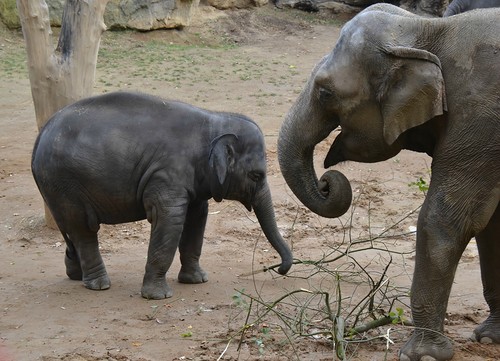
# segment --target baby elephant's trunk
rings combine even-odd
[[[257,194],[256,193],[255,199],[252,205],[260,225],[264,233],[268,240],[281,257],[281,264],[278,270],[279,273],[283,275],[287,273],[291,267],[293,260],[292,253],[286,242],[285,242],[278,229],[275,218],[271,195],[267,182]]]

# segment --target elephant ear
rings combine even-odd
[[[235,163],[235,157],[234,144],[238,141],[238,137],[234,134],[224,134],[214,139],[211,143],[211,147],[209,155],[209,164],[211,172],[210,177],[210,188],[212,193],[212,197],[218,202],[222,201],[227,194],[229,186],[230,180],[228,176],[231,172]]]
[[[442,74],[440,61],[437,56],[425,50],[405,47],[386,47],[383,52],[397,58],[393,68],[388,72],[388,76],[379,93],[379,100],[381,105],[384,122],[384,138],[389,145],[393,144],[404,131],[422,124],[436,116],[441,115],[447,110],[444,79]]]

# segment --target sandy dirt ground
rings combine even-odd
[[[209,273],[209,282],[195,286],[177,283],[178,259],[166,275],[175,295],[165,300],[144,300],[140,294],[149,238],[149,223],[141,222],[101,227],[99,244],[113,285],[109,290],[100,292],[86,290],[81,283],[67,279],[64,266],[64,243],[59,233],[44,226],[43,204],[30,173],[31,150],[37,133],[21,33],[2,30],[0,41],[1,70],[0,105],[0,361],[57,360],[75,361],[118,360],[335,360],[331,316],[341,315],[349,326],[362,324],[386,314],[400,312],[405,321],[411,320],[408,294],[413,270],[416,215],[425,195],[412,182],[429,179],[430,158],[422,154],[403,151],[395,158],[376,164],[347,163],[337,167],[351,180],[355,199],[349,213],[338,219],[326,220],[311,213],[294,197],[281,176],[277,162],[276,141],[282,119],[303,86],[315,63],[332,49],[344,19],[278,10],[270,6],[253,11],[217,12],[208,8],[201,10],[203,20],[188,29],[146,33],[106,32],[102,40],[95,90],[95,94],[122,89],[137,90],[185,101],[208,109],[238,112],[251,116],[263,129],[267,142],[268,172],[279,228],[293,249],[296,263],[287,277],[260,270],[278,264],[280,259],[264,238],[254,214],[236,202],[211,203],[201,266]],[[468,341],[473,329],[488,313],[483,298],[477,254],[473,241],[461,260],[450,299],[445,332],[454,342],[457,360],[500,360],[500,347]],[[390,323],[344,341],[346,360],[396,360],[398,350],[411,332],[411,326]],[[317,172],[321,174],[321,164],[331,139],[317,146]],[[373,306],[369,312],[369,296],[373,294]]]

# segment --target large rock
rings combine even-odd
[[[189,25],[194,12],[197,8],[200,0],[109,0],[104,15],[105,24],[110,28],[128,28],[140,30],[150,30],[164,28],[181,28]],[[10,28],[16,28],[20,27],[19,19],[16,6],[16,0],[0,0],[0,15],[4,23]],[[52,26],[60,26],[65,0],[46,0],[49,11]]]
[[[339,14],[354,15],[364,8],[359,5],[353,5],[341,2],[333,1],[324,1],[317,4],[319,11],[327,11],[333,14]]]
[[[363,9],[363,8],[376,2],[376,0],[344,0],[346,1],[334,0],[276,0],[275,5],[280,8],[292,8],[309,12],[318,12],[324,10],[334,14],[349,14],[353,15]]]
[[[199,6],[199,0],[110,0],[107,5],[104,17],[104,21],[109,28],[130,28],[140,30],[151,30],[163,28],[181,28],[189,25],[194,11]]]
[[[267,4],[269,0],[207,0],[207,4],[221,10],[232,9],[243,9],[255,7],[259,7]]]
[[[380,2],[386,2],[400,6],[405,9],[417,14],[430,17],[437,17],[442,16],[444,10],[448,4],[449,0],[275,0],[276,5],[281,8],[294,8],[310,12],[327,11],[337,14],[354,14],[368,6]]]
[[[400,0],[400,6],[405,9],[417,14],[425,16],[431,16],[438,17],[442,16],[444,12],[450,1],[448,0]]]
[[[276,5],[281,8],[292,8],[310,12],[317,12],[325,10],[335,14],[354,14],[360,11],[364,8],[379,1],[377,0],[276,0]]]

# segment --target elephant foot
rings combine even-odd
[[[65,257],[66,275],[72,280],[77,280],[81,281],[83,279],[83,275],[80,262],[77,256],[75,255],[71,255],[66,249]]]
[[[188,267],[182,266],[180,271],[178,275],[178,281],[181,283],[195,284],[207,282],[208,281],[208,277],[206,272],[202,270],[199,266],[193,267]]]
[[[94,278],[84,278],[83,282],[85,287],[92,290],[104,290],[109,289],[111,285],[110,280],[107,274]]]
[[[475,329],[471,338],[475,341],[483,343],[493,343],[500,344],[500,320],[498,317],[494,317],[490,315],[488,318]]]
[[[402,348],[399,353],[400,361],[441,361],[450,360],[453,356],[453,347],[451,341],[443,335],[439,333],[431,331],[415,331],[412,336]]]
[[[153,281],[147,281],[146,278],[143,282],[143,285],[141,290],[141,294],[143,298],[150,299],[160,299],[169,298],[173,296],[173,291],[168,285],[164,277],[161,279],[157,279]]]

